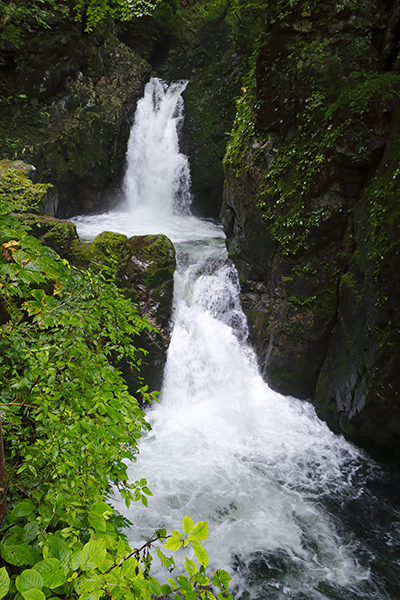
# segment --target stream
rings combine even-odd
[[[129,142],[123,196],[118,207],[104,215],[74,217],[81,239],[92,240],[100,231],[109,230],[132,235],[164,233],[171,238],[176,248],[178,265],[175,277],[173,329],[160,401],[150,408],[147,415],[153,429],[141,439],[138,460],[128,466],[132,481],[145,477],[153,493],[147,508],[136,503],[128,509],[116,499],[116,507],[134,523],[127,534],[131,543],[137,546],[157,528],[180,529],[184,514],[209,523],[210,534],[204,546],[210,557],[210,567],[227,569],[232,577],[231,590],[237,599],[272,600],[313,600],[400,599],[400,543],[399,476],[332,431],[316,417],[312,404],[272,392],[259,375],[255,354],[249,344],[247,322],[241,308],[238,275],[226,252],[223,231],[220,224],[190,215],[190,173],[187,158],[179,151],[179,134],[183,118],[183,93],[185,81],[168,85],[152,77],[138,106]],[[168,575],[161,571],[154,575],[164,580]],[[177,554],[178,565],[184,559]]]

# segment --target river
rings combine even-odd
[[[179,529],[184,515],[209,522],[210,534],[204,545],[210,556],[211,566],[227,569],[232,577],[231,590],[237,599],[274,600],[319,600],[400,599],[400,540],[399,477],[340,436],[336,436],[317,417],[310,403],[281,395],[269,389],[258,373],[256,357],[248,341],[247,321],[241,309],[238,276],[232,263],[227,258],[222,227],[217,223],[190,216],[190,174],[187,158],[179,152],[179,133],[182,123],[184,81],[168,86],[153,77],[138,107],[128,147],[123,197],[118,207],[103,215],[74,218],[81,238],[89,240],[105,229],[130,235],[166,233],[176,245],[178,267],[175,276],[173,329],[160,401],[147,411],[152,430],[141,440],[139,459],[128,467],[131,480],[146,478],[153,493],[148,509],[136,503],[128,510],[116,500],[118,509],[134,523],[127,534],[132,544],[138,544],[158,528]]]

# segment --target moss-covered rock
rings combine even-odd
[[[33,183],[32,178],[35,174],[36,170],[33,165],[27,164],[20,160],[12,161],[8,159],[4,159],[0,161],[0,210],[3,214],[11,212],[45,214],[54,215],[57,209],[58,201],[58,196],[57,191],[52,184],[38,183]]]
[[[141,367],[141,374],[152,390],[160,390],[170,336],[170,320],[172,315],[173,285],[175,266],[175,251],[172,243],[165,235],[135,236],[129,240],[125,235],[111,232],[102,232],[90,243],[83,242],[76,238],[71,241],[68,251],[65,255],[71,263],[81,268],[100,270],[105,266],[113,265],[117,267],[117,283],[127,297],[137,304],[141,313],[157,331],[144,332],[137,341],[138,346],[146,351]],[[120,365],[125,377],[132,390],[136,390],[140,382],[136,373],[132,372],[124,362]]]
[[[171,323],[173,296],[173,285],[176,262],[174,245],[165,235],[150,235],[130,237],[131,257],[126,265],[124,290],[139,305],[141,312],[157,330],[142,335],[138,342],[147,353],[141,367],[141,374],[149,384],[152,389],[161,389],[164,368],[171,335]]]
[[[222,161],[226,150],[226,134],[231,128],[235,114],[235,108],[234,99],[239,92],[243,60],[231,47],[222,56],[194,73],[184,94],[185,106],[185,119],[183,131],[187,141],[185,150],[188,154],[191,168],[193,197],[192,212],[204,216],[218,218],[222,203],[224,176]]]
[[[30,227],[29,233],[40,240],[42,244],[50,247],[56,251],[60,256],[65,257],[69,255],[72,244],[79,241],[75,224],[69,221],[60,220],[53,217],[28,214],[18,214],[18,219],[24,224]]]

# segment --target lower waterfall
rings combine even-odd
[[[75,218],[81,238],[91,239],[105,229],[128,234],[165,233],[175,244],[179,264],[175,276],[173,331],[160,401],[147,411],[152,430],[141,440],[138,461],[128,466],[132,481],[145,477],[152,492],[147,509],[137,503],[128,510],[116,499],[116,507],[134,523],[127,535],[132,544],[138,545],[158,528],[179,529],[184,515],[209,522],[210,535],[204,546],[210,557],[211,567],[227,569],[232,577],[231,590],[238,599],[347,600],[400,598],[400,540],[399,479],[340,436],[336,436],[316,416],[311,404],[272,392],[258,373],[256,358],[248,342],[247,322],[241,308],[238,276],[232,263],[227,258],[222,229],[218,224],[191,216],[188,212],[188,170],[175,139],[183,116],[181,94],[186,84],[167,86],[154,77],[139,104],[128,151],[124,202],[119,209],[99,216]],[[158,162],[163,158],[140,162],[147,147],[154,143],[165,143],[163,152],[175,173],[166,178]]]

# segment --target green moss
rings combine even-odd
[[[151,235],[145,237],[145,242],[141,251],[146,262],[146,265],[142,275],[146,287],[150,290],[155,290],[165,283],[166,279],[172,281],[175,269],[175,253],[171,241],[165,235]]]
[[[345,145],[362,159],[370,144],[371,123],[376,117],[377,109],[390,108],[390,102],[400,91],[400,75],[396,73],[379,73],[372,29],[375,14],[369,4],[362,5],[356,1],[346,3],[346,12],[334,0],[325,3],[279,2],[250,4],[249,11],[263,5],[269,21],[267,33],[261,12],[256,18],[262,33],[253,46],[254,51],[237,106],[237,113],[224,161],[225,167],[245,181],[244,162],[249,169],[267,171],[261,190],[259,208],[267,222],[271,235],[279,244],[281,253],[286,257],[308,249],[311,235],[338,207],[320,206],[312,200],[320,194],[321,182],[328,179],[338,145]],[[265,144],[269,134],[274,137],[275,155],[269,153],[270,164],[266,164]],[[251,166],[248,158],[249,148],[258,145],[259,151],[253,153]],[[297,35],[285,35],[283,29],[298,32]],[[374,135],[382,133],[375,126]],[[275,31],[273,23],[280,23]]]
[[[100,270],[105,266],[111,266],[115,268],[117,272],[117,276],[121,277],[128,261],[132,253],[129,243],[128,238],[122,234],[105,231],[100,234],[90,243],[86,243],[74,238],[72,242],[68,253],[68,257],[71,263],[83,269],[89,269]]]
[[[34,213],[39,214],[43,204],[49,191],[54,189],[52,185],[42,183],[34,184],[29,177],[32,168],[21,161],[16,161],[2,160],[0,163],[0,213],[16,212],[23,213]]]
[[[67,258],[73,240],[78,240],[78,236],[75,224],[71,222],[59,220],[52,217],[34,215],[30,214],[22,214],[17,217],[23,224],[29,226],[31,235],[39,239],[41,243],[54,249],[61,256]]]

